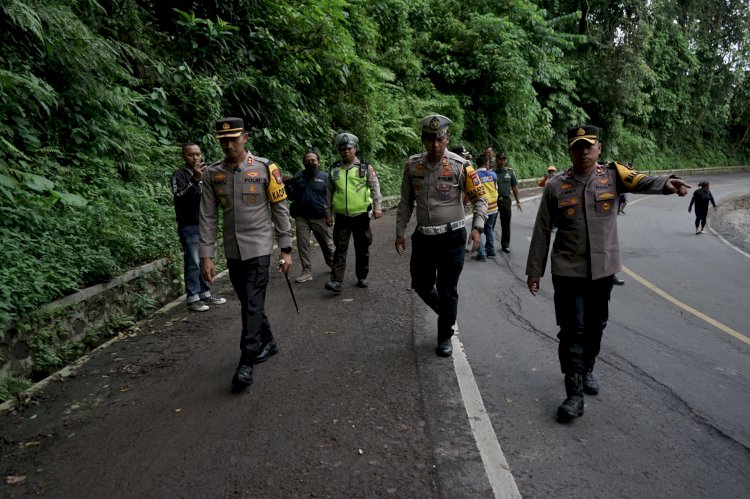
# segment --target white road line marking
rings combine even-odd
[[[500,499],[513,498],[522,498],[496,436],[485,407],[462,344],[456,334],[452,337],[453,351],[453,361],[463,401],[477,446],[495,497]]]

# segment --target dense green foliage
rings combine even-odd
[[[587,120],[603,127],[607,155],[660,166],[733,164],[746,158],[750,125],[750,87],[748,83],[748,6],[746,0],[679,1],[647,0],[458,1],[394,0],[238,0],[233,2],[174,0],[2,0],[0,6],[0,206],[3,265],[0,271],[0,327],[83,285],[107,279],[127,267],[178,251],[168,178],[180,164],[177,144],[189,140],[200,143],[208,159],[218,159],[219,151],[211,133],[214,120],[225,115],[242,116],[251,130],[251,150],[277,160],[288,174],[299,169],[303,150],[316,146],[328,162],[332,161],[331,137],[345,129],[361,137],[361,154],[376,164],[385,193],[396,192],[404,157],[421,150],[416,123],[425,114],[436,111],[454,119],[453,140],[479,152],[488,144],[510,152],[511,164],[524,176],[539,175],[549,162],[565,162],[564,130]]]

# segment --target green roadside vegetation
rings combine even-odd
[[[229,115],[243,117],[250,131],[251,150],[276,160],[288,174],[299,170],[304,150],[317,147],[328,164],[335,158],[331,139],[342,130],[359,135],[362,155],[375,164],[386,194],[397,194],[404,158],[421,150],[416,122],[427,113],[442,113],[454,119],[452,145],[461,144],[478,154],[488,145],[507,152],[520,177],[540,176],[550,163],[565,165],[564,134],[568,127],[589,121],[602,127],[606,158],[626,160],[648,169],[747,164],[750,117],[750,86],[748,82],[748,5],[740,0],[674,2],[661,0],[589,1],[319,0],[239,0],[232,2],[171,0],[1,0],[0,5],[0,269],[0,342],[8,325],[25,318],[39,306],[150,260],[180,255],[168,182],[172,171],[180,166],[179,143],[199,142],[208,160],[219,159],[219,148],[212,136],[214,119]]]

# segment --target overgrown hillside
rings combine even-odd
[[[360,136],[362,154],[376,165],[386,193],[396,193],[404,158],[421,149],[415,123],[425,114],[436,111],[454,119],[453,140],[477,152],[487,145],[509,151],[511,163],[522,176],[540,175],[550,162],[565,163],[564,130],[575,123],[591,122],[603,127],[607,156],[635,160],[638,165],[660,166],[737,164],[747,158],[750,94],[748,82],[748,6],[746,1],[550,1],[302,0],[238,0],[230,2],[170,0],[1,0],[0,7],[0,227],[3,263],[0,267],[0,330],[41,305],[88,284],[103,281],[130,266],[178,252],[168,178],[180,164],[177,145],[188,140],[200,143],[209,159],[218,158],[218,148],[211,135],[214,119],[226,115],[243,116],[251,131],[252,150],[277,161],[289,173],[300,169],[303,150],[316,146],[330,163],[333,136],[344,129]]]

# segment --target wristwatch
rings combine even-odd
[[[289,247],[280,248],[280,252],[288,254],[291,254],[292,252],[292,248],[291,246],[287,246]]]

